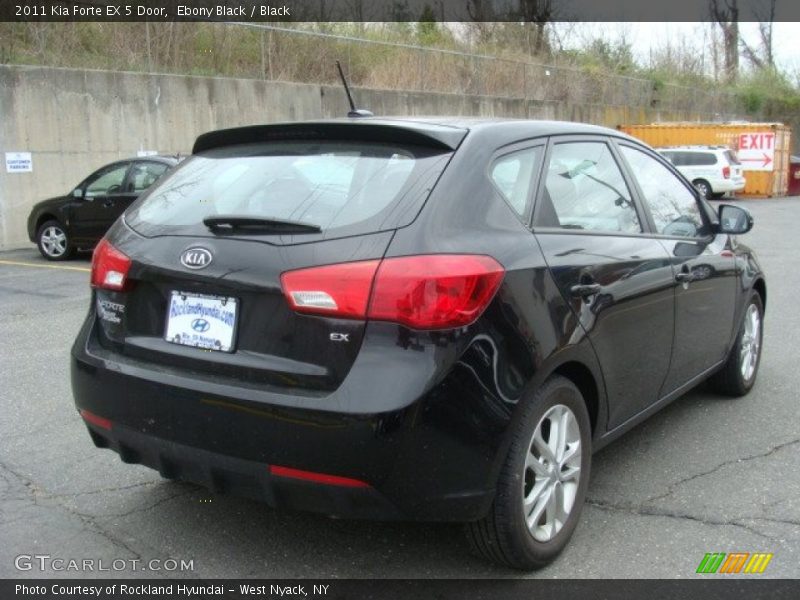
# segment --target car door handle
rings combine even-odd
[[[590,284],[581,284],[575,285],[570,288],[570,292],[573,297],[577,297],[584,298],[598,293],[602,290],[602,286],[599,284],[594,283]]]
[[[688,283],[694,280],[694,273],[690,272],[683,271],[676,274],[675,279],[677,282],[684,283]]]
[[[104,207],[106,208],[110,208],[114,206],[115,202],[112,200],[106,200],[103,204]]]

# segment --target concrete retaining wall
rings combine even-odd
[[[251,124],[342,116],[347,111],[344,91],[337,87],[270,81],[13,66],[0,66],[0,250],[27,246],[26,219],[34,202],[68,192],[94,169],[114,160],[137,155],[137,150],[156,150],[162,153],[189,153],[196,135],[213,129]],[[581,105],[516,98],[504,98],[433,93],[410,93],[391,90],[356,89],[357,105],[367,107],[378,115],[470,115],[583,121],[613,127],[621,123],[646,123],[658,120],[710,120],[721,115],[659,111],[641,107]],[[6,173],[4,152],[32,152],[33,168],[32,173]]]

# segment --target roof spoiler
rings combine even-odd
[[[455,150],[467,134],[467,129],[407,121],[374,120],[365,118],[361,120],[295,123],[251,126],[213,131],[200,135],[195,142],[191,153],[195,154],[217,148],[235,145],[277,141],[330,140],[376,142],[383,142],[418,145],[445,150]]]

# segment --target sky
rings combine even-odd
[[[695,45],[699,52],[703,49],[711,24],[696,22],[627,22],[623,23],[582,23],[575,25],[574,35],[570,36],[575,45],[580,45],[585,37],[601,34],[612,40],[624,36],[632,45],[637,61],[646,64],[650,50],[666,46],[669,41],[674,42],[682,38]],[[773,50],[778,68],[792,75],[800,74],[800,22],[776,22],[773,26]],[[740,35],[753,47],[758,47],[758,23],[742,22],[740,26]],[[743,59],[741,64],[747,64]],[[567,47],[571,43],[566,41]]]

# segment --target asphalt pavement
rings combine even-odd
[[[595,456],[587,504],[574,537],[563,555],[548,568],[529,575],[494,567],[469,554],[458,525],[345,521],[309,514],[277,512],[252,501],[213,494],[197,486],[166,481],[146,467],[122,464],[115,453],[94,448],[72,403],[68,366],[69,349],[89,306],[89,257],[55,265],[42,260],[34,248],[0,253],[0,577],[329,577],[408,577],[691,578],[706,552],[768,552],[774,555],[762,577],[800,577],[800,443],[798,338],[800,333],[799,198],[739,202],[753,212],[756,228],[742,240],[756,249],[769,279],[763,356],[757,385],[747,397],[734,400],[717,396],[701,388],[686,395]],[[54,559],[94,560],[94,571],[54,570],[70,563],[50,563]],[[191,561],[192,570],[174,571],[169,559]]]

